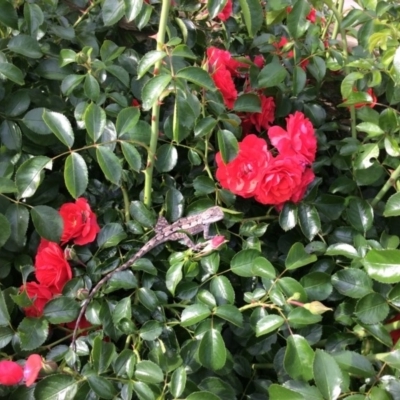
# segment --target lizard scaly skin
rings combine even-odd
[[[74,347],[76,339],[79,324],[90,302],[103,285],[117,272],[122,271],[130,267],[136,261],[142,257],[151,250],[157,246],[168,241],[175,241],[182,240],[184,244],[191,248],[196,247],[187,234],[194,235],[203,232],[206,239],[209,239],[209,224],[222,220],[224,216],[222,209],[218,205],[196,214],[182,218],[169,225],[164,217],[160,217],[155,228],[157,234],[151,239],[135,254],[123,264],[103,277],[91,291],[81,308],[80,312],[76,321],[71,343],[71,347]]]

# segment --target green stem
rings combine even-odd
[[[124,216],[125,222],[131,221],[130,220],[130,216],[129,207],[130,205],[129,198],[127,190],[125,186],[121,186],[121,190],[123,195],[124,209]]]
[[[159,133],[160,102],[156,101],[152,108],[151,127],[151,136],[149,149],[147,159],[146,167],[144,172],[145,176],[144,193],[144,204],[148,207],[150,207],[152,202],[152,185],[154,165]],[[162,51],[164,47],[166,30],[169,12],[170,0],[162,0],[162,7],[160,17],[159,28],[157,36],[157,50]],[[159,74],[159,72],[162,66],[162,59],[155,64],[155,75]]]
[[[371,207],[375,207],[377,204],[383,197],[393,185],[400,176],[400,164],[391,174],[388,180],[387,181],[371,202]]]

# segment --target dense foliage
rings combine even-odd
[[[303,0],[37,0],[0,0],[0,397],[7,399],[184,399],[192,400],[281,399],[400,399],[400,313],[400,196],[399,192],[400,6],[396,1],[358,0],[359,8],[344,14],[342,2]],[[210,229],[227,240],[217,250],[198,252],[173,241],[157,247],[127,270],[116,273],[90,304],[79,326],[77,346],[70,346],[74,324],[84,300],[101,277],[131,257],[153,236],[158,214],[171,223],[215,205],[222,207],[225,217]]]

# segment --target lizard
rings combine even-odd
[[[157,246],[168,241],[182,241],[187,247],[196,249],[197,247],[193,242],[188,235],[194,235],[203,232],[204,239],[210,239],[209,230],[210,224],[222,220],[224,216],[222,209],[218,206],[214,206],[196,214],[181,218],[170,225],[165,218],[160,216],[154,229],[156,234],[146,243],[130,258],[124,263],[104,276],[93,288],[84,302],[82,306],[76,322],[72,337],[71,348],[75,345],[78,328],[80,322],[90,302],[106,282],[116,273],[124,270],[128,268],[136,261],[141,258],[147,253]]]

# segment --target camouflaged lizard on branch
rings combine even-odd
[[[92,290],[83,304],[75,324],[75,326],[72,338],[71,347],[74,347],[76,339],[79,324],[90,302],[103,285],[117,272],[123,271],[131,266],[136,261],[142,257],[151,250],[159,245],[168,241],[182,241],[188,247],[193,249],[200,248],[193,243],[188,235],[194,235],[203,232],[204,239],[210,239],[209,232],[210,224],[222,220],[224,216],[222,209],[218,205],[196,214],[182,218],[169,225],[167,221],[164,217],[159,217],[155,229],[156,235],[151,239],[135,254],[123,264],[103,277]]]

